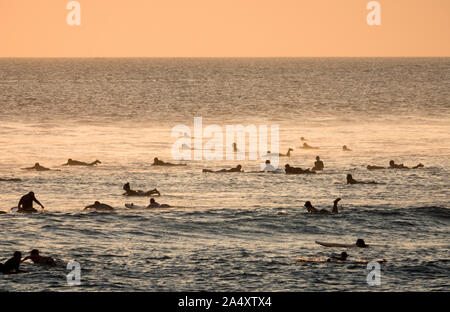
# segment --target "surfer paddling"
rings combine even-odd
[[[334,204],[331,213],[330,211],[326,209],[322,209],[320,210],[312,206],[311,202],[310,201],[306,201],[304,205],[306,208],[308,213],[315,214],[337,214],[338,212],[338,208],[337,204],[341,199],[342,198],[338,198],[334,200]]]
[[[186,166],[186,164],[175,164],[167,162],[166,162],[159,160],[156,156],[152,165],[153,166]]]
[[[114,210],[114,208],[106,204],[102,203],[98,202],[100,201],[95,201],[95,203],[91,205],[85,207],[84,210],[88,210],[92,209],[98,211],[110,211]]]
[[[241,172],[245,172],[242,170],[242,166],[240,164],[235,167],[230,169],[223,169],[216,171],[215,171],[208,169],[203,169],[202,172],[213,173],[226,173]]]
[[[366,248],[370,246],[366,244],[363,239],[357,239],[356,243],[354,244],[349,244],[335,243],[331,243],[325,242],[315,241],[315,243],[326,247],[330,247],[349,248]]]
[[[358,181],[353,178],[351,174],[347,174],[346,181],[347,179],[347,184],[377,184],[377,182],[373,181]]]
[[[101,164],[101,161],[97,160],[94,161],[90,163],[83,162],[75,160],[69,159],[68,159],[67,163],[62,165],[63,166],[94,166],[98,164]]]
[[[149,196],[156,195],[160,196],[161,195],[159,191],[156,188],[152,190],[145,192],[141,190],[132,190],[128,181],[123,187],[123,190],[125,190],[124,196]]]
[[[44,256],[41,256],[38,249],[34,249],[29,253],[31,254],[20,261],[23,262],[27,260],[30,260],[35,264],[51,265],[52,266],[56,264],[55,260],[53,258]]]
[[[41,171],[51,171],[51,169],[45,167],[40,165],[39,163],[34,163],[36,164],[32,167],[24,168],[21,169],[24,170],[28,170],[32,171],[30,170]]]

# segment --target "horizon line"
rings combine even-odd
[[[99,58],[109,59],[128,58],[141,58],[166,59],[170,58],[172,59],[176,58],[181,59],[198,59],[202,58],[205,59],[209,58],[214,59],[227,59],[225,58],[232,59],[250,59],[250,58],[254,59],[285,58],[450,58],[450,54],[449,56],[0,56],[0,59],[22,58],[25,59],[37,58],[44,59],[67,58],[84,58],[88,59]]]

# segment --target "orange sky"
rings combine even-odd
[[[0,0],[0,57],[249,57],[284,56],[450,56],[450,0],[379,0],[382,8],[382,26],[368,26],[366,22],[368,0],[79,0],[81,7],[81,26],[68,26],[66,22],[68,0]]]

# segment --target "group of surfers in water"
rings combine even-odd
[[[28,256],[22,259],[22,253],[19,251],[14,251],[13,256],[4,263],[0,263],[0,273],[7,274],[14,274],[27,272],[20,269],[20,264],[25,261],[30,260],[35,264],[55,266],[57,262],[53,258],[45,256],[41,256],[38,249],[33,249]]]
[[[33,191],[21,197],[16,210],[21,213],[33,213],[38,211],[33,206],[33,202],[38,203],[44,212],[44,206],[36,198]],[[313,174],[324,169],[324,164],[320,157],[316,155],[316,160],[313,168],[303,169],[299,167],[293,167],[286,163],[284,172],[287,174]],[[124,196],[150,196],[161,195],[159,191],[155,188],[149,191],[135,190],[131,189],[130,183],[123,184]],[[319,210],[313,207],[311,202],[307,201],[304,206],[306,207],[308,213],[329,214],[338,213],[337,202],[341,199],[339,198],[334,201],[334,205],[331,211],[324,209]],[[403,164],[396,164],[392,159],[387,168],[379,166],[368,165],[367,170],[386,169],[417,169],[425,166],[421,163],[411,168],[407,167]],[[85,207],[86,210],[110,211],[115,209],[111,206],[97,201],[90,205]],[[76,160],[68,159],[67,163],[61,166],[94,166],[101,163],[98,159],[91,163],[81,162]],[[235,167],[228,169],[223,169],[215,171],[208,169],[203,169],[203,172],[212,173],[223,173],[244,172],[240,164]],[[267,172],[280,173],[284,171],[278,169],[271,165],[270,160],[265,160],[265,166],[262,170],[257,172]],[[347,184],[378,184],[374,181],[361,181],[355,180],[351,174],[347,174],[346,181]],[[163,161],[155,157],[152,166],[186,166],[186,164],[175,164]],[[149,204],[146,208],[170,207],[170,205],[157,203],[152,197]],[[29,170],[46,171],[50,169],[43,167],[37,162],[33,167],[22,169]],[[2,181],[20,181],[20,179],[2,179]],[[342,149],[349,150],[345,145]],[[4,214],[5,212],[0,211],[0,214]],[[288,149],[289,154],[292,149]],[[232,145],[236,148],[236,144]]]
[[[69,159],[66,163],[61,165],[62,166],[79,166],[92,167],[102,163],[100,162],[102,161],[96,160],[90,163]],[[51,169],[43,166],[39,163],[35,163],[35,165],[31,167],[23,168],[21,169],[24,170],[44,171],[58,171],[60,170]]]

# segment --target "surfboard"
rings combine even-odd
[[[325,242],[315,241],[315,243],[316,243],[323,246],[328,247],[349,248],[355,248],[357,247],[356,244],[351,244],[333,243]]]

